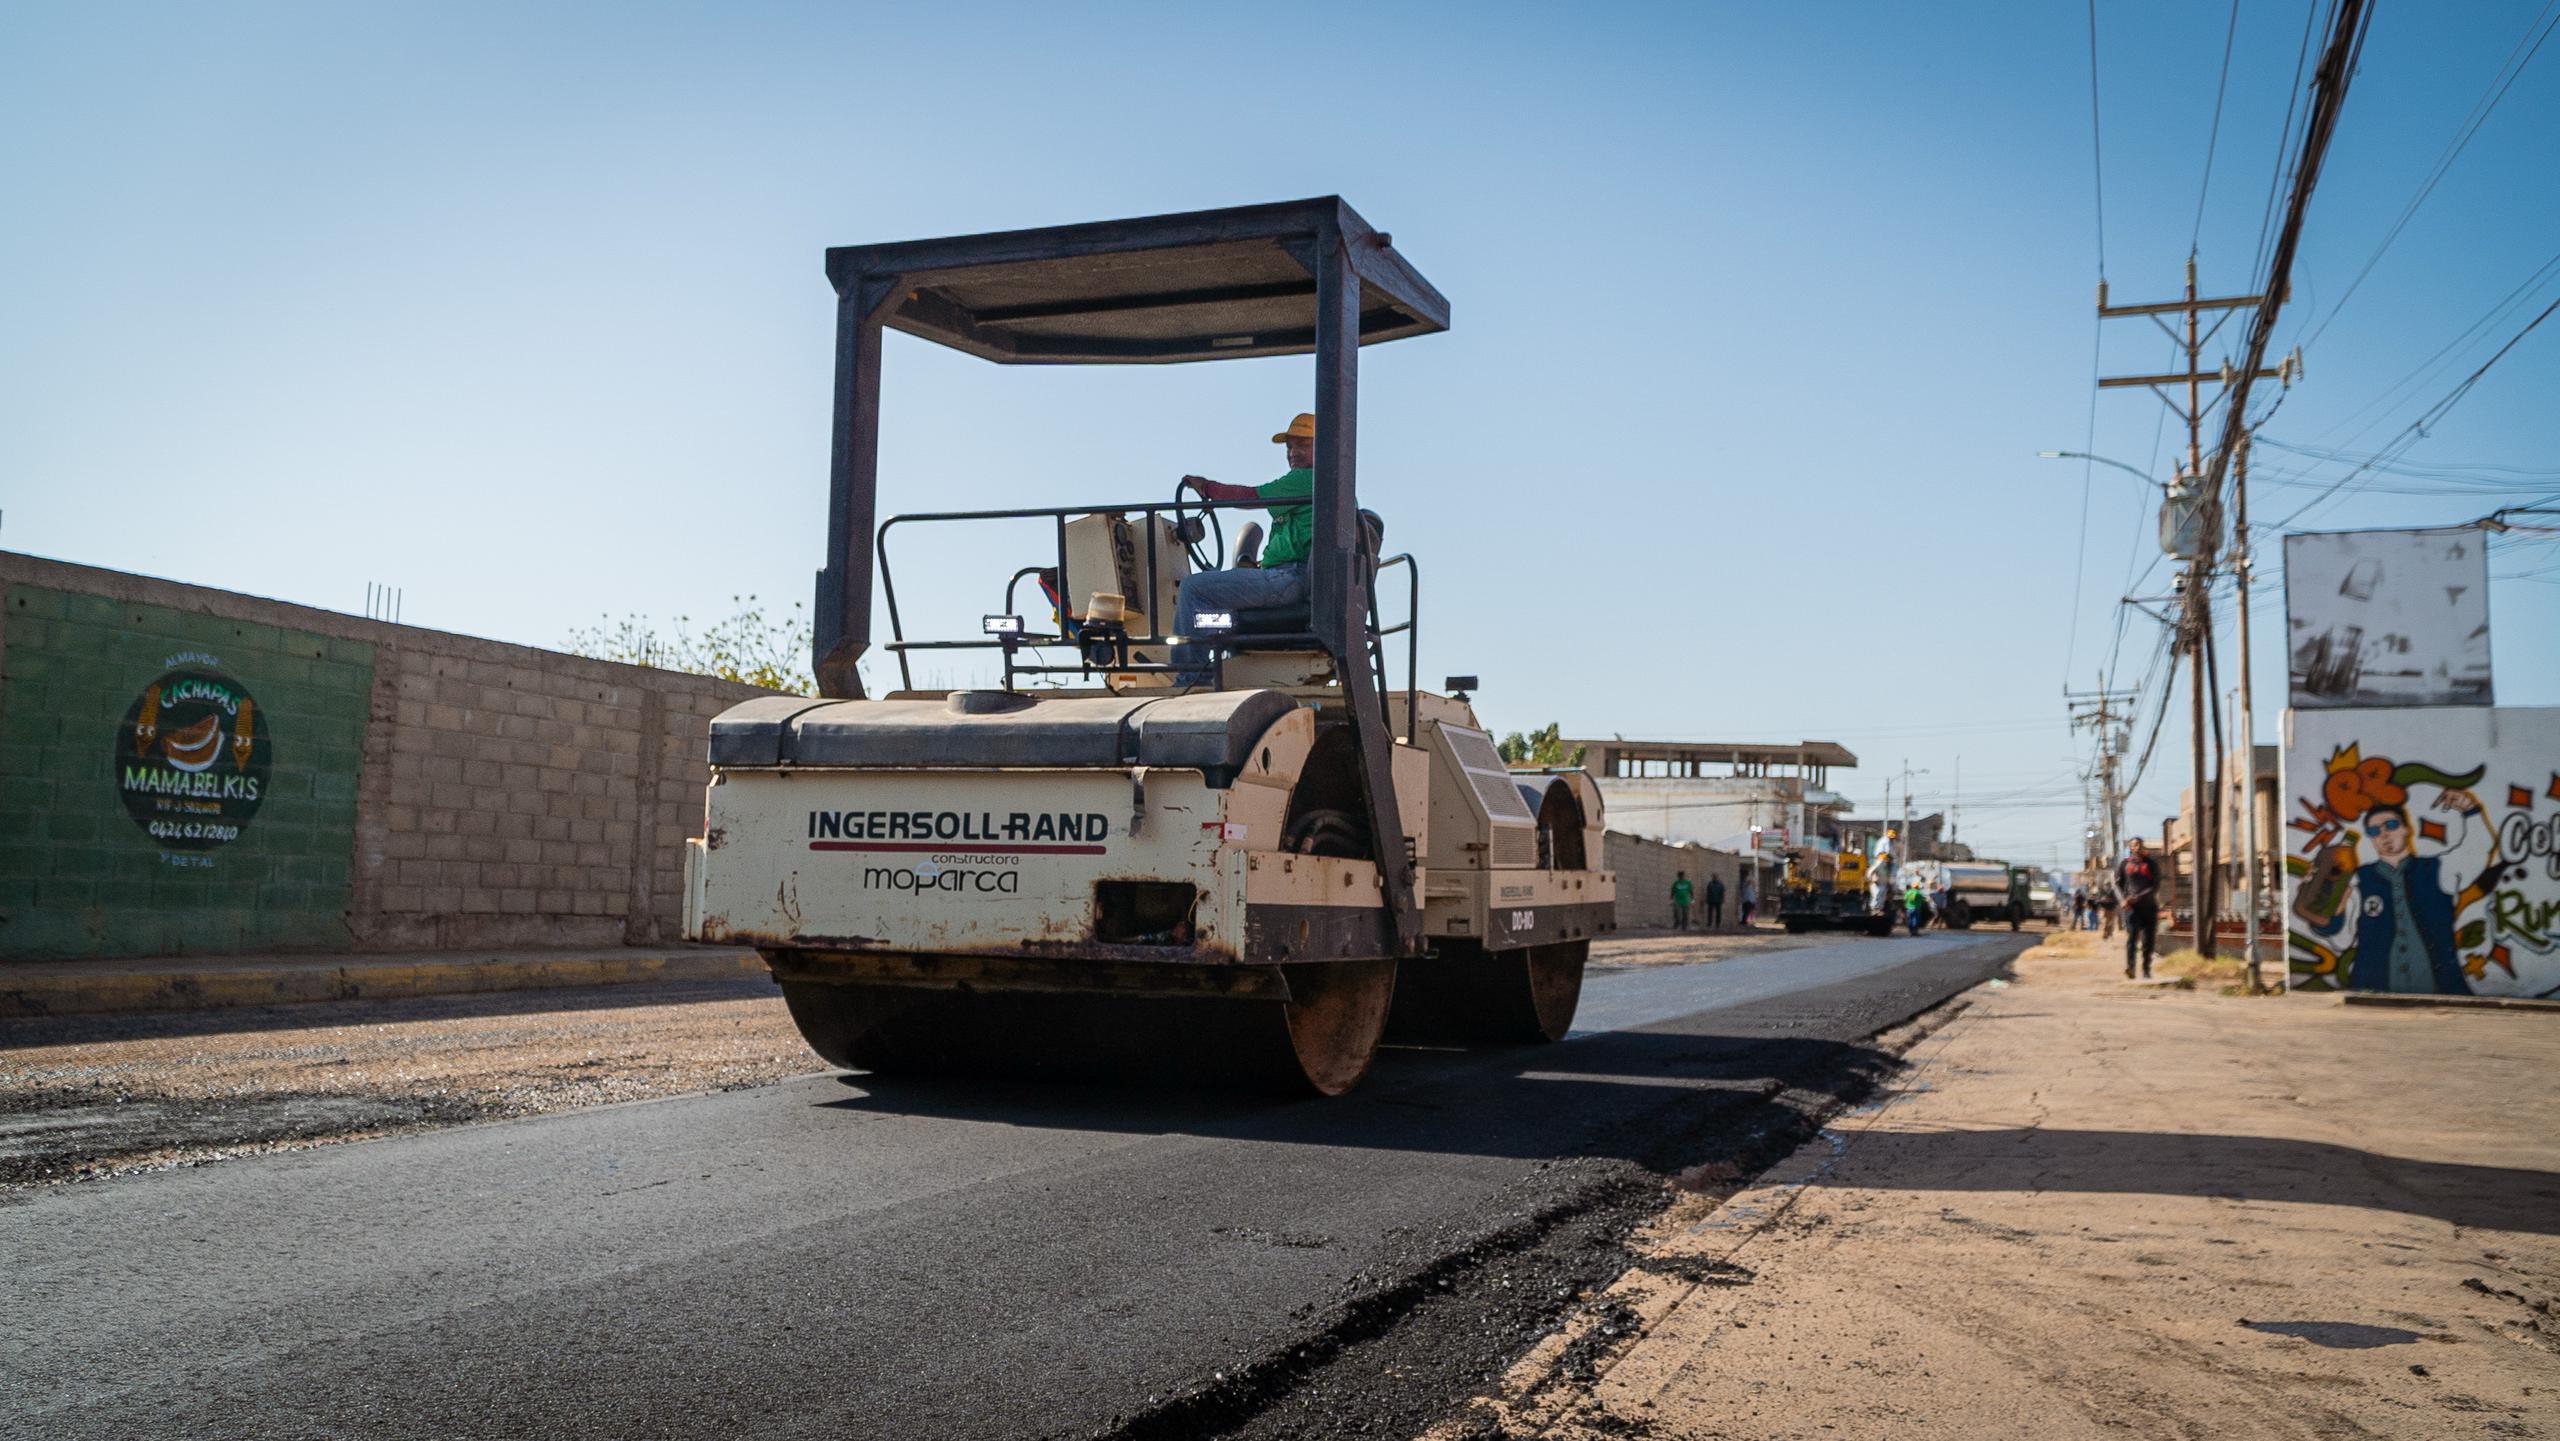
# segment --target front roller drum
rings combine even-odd
[[[1382,1036],[1397,980],[1394,960],[1308,963],[1284,967],[1288,1000],[1140,996],[1054,991],[925,988],[866,981],[780,980],[787,1006],[811,1048],[833,1065],[878,1074],[1091,1079],[1202,1083],[1332,1096],[1348,1090],[1364,1076]]]
[[[1443,942],[1436,956],[1401,961],[1387,1032],[1388,1042],[1404,1044],[1531,1044],[1564,1039],[1577,1008],[1590,941],[1583,939],[1491,952],[1472,942]]]

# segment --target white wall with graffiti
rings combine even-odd
[[[2429,707],[2289,711],[2284,739],[2287,968],[2289,987],[2539,997],[2560,996],[2560,708]]]

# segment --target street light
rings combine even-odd
[[[2125,463],[2085,452],[2053,451],[2038,451],[2038,458],[2055,459],[2082,459],[2117,468],[2135,476],[2150,485],[2157,487],[2162,485],[2147,472]]]

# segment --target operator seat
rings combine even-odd
[[[1235,628],[1215,644],[1229,652],[1250,649],[1299,649],[1312,630],[1311,598],[1289,605],[1234,610]],[[1363,508],[1359,513],[1361,529],[1359,564],[1365,593],[1373,590],[1383,542],[1384,522],[1375,512]],[[1249,524],[1239,537],[1237,563],[1241,568],[1257,563],[1261,538],[1259,524]]]

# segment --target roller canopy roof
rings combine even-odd
[[[1446,330],[1449,303],[1374,230],[1338,197],[951,238],[829,249],[828,273],[842,300],[879,309],[883,325],[1003,363],[1158,363],[1310,353],[1315,344],[1317,248],[1339,235],[1360,286],[1360,343],[1368,344]]]

